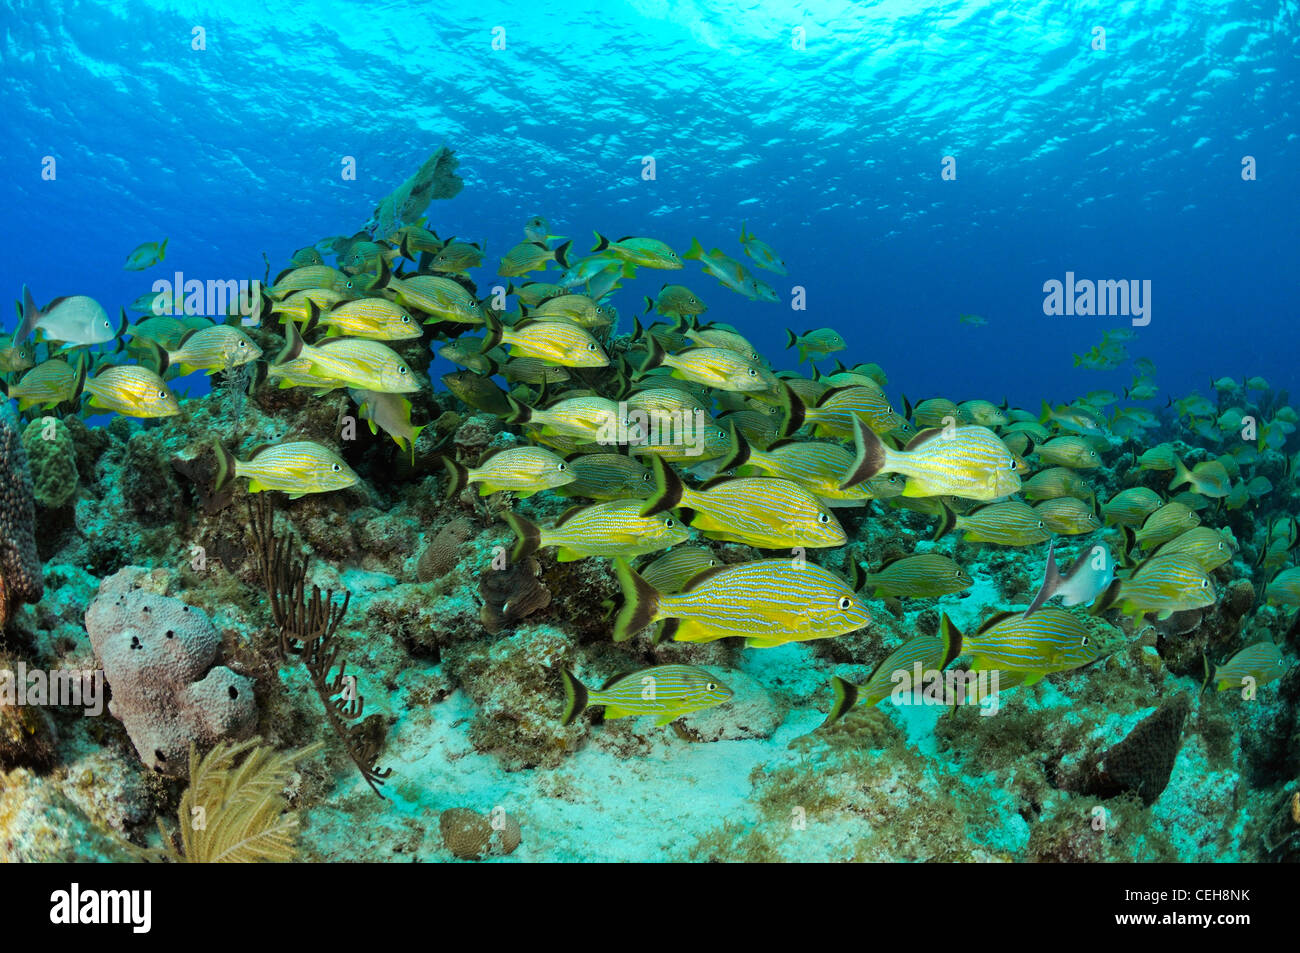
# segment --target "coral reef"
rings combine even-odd
[[[493,813],[493,817],[487,817],[469,808],[452,808],[442,811],[438,818],[440,832],[444,845],[460,860],[480,860],[490,853],[504,856],[513,853],[522,841],[522,833],[517,820],[503,811]]]
[[[79,480],[76,449],[69,429],[59,418],[47,416],[33,419],[22,432],[22,443],[27,456],[36,501],[45,507],[56,508],[63,506],[75,495]]]
[[[184,772],[186,753],[195,741],[207,748],[224,738],[237,737],[252,729],[257,717],[252,680],[222,665],[214,665],[220,646],[220,633],[203,612],[177,599],[140,588],[137,584],[144,570],[129,567],[105,579],[86,613],[86,629],[113,695],[108,711],[122,722],[143,762],[158,773],[177,776]]]

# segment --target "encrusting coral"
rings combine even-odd
[[[33,483],[35,500],[43,506],[57,508],[65,505],[75,495],[79,480],[76,449],[69,428],[58,418],[47,416],[32,420],[22,432],[22,443],[27,456]]]
[[[158,773],[176,777],[184,772],[186,754],[193,742],[208,748],[220,739],[240,736],[253,728],[257,715],[252,680],[214,662],[220,645],[220,633],[203,612],[177,599],[135,587],[142,571],[129,567],[104,580],[86,613],[86,630],[113,694],[108,711],[122,722],[143,762]]]
[[[8,411],[0,412],[0,630],[4,626],[18,604],[39,602],[44,592],[42,566],[37,550],[34,533],[35,509],[32,483],[21,439]]]

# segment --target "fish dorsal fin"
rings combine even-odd
[[[929,428],[918,433],[904,446],[903,450],[907,452],[915,450],[923,444],[944,432],[944,428]]]
[[[563,512],[554,525],[553,529],[558,529],[578,513],[587,508],[585,505],[574,505]]]
[[[850,384],[831,388],[824,393],[822,395],[814,406],[820,408],[833,396],[862,386]],[[819,376],[812,379],[819,380]]]
[[[478,460],[476,464],[476,469],[481,468],[492,458],[493,458],[509,447],[502,446],[486,451]]]
[[[248,459],[250,462],[262,453],[272,448],[273,445],[269,443],[263,443],[257,445],[250,450],[248,454]]]
[[[682,593],[686,593],[698,588],[714,576],[725,570],[732,568],[730,564],[723,564],[702,570],[690,578],[682,588]]]
[[[787,437],[778,440],[768,445],[766,452],[770,452],[788,446],[807,441],[800,441],[792,437]]]
[[[699,486],[696,492],[707,492],[715,488],[742,478],[724,475],[719,475],[707,481]]]
[[[993,627],[1002,622],[1019,614],[1013,610],[1006,610],[998,612],[991,616],[982,623],[976,631],[977,636],[984,633]]]
[[[876,573],[877,574],[884,571],[888,567],[913,554],[902,554],[904,555],[895,556],[888,559],[882,563]]]

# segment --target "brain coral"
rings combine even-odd
[[[0,412],[0,629],[4,625],[13,607],[20,603],[35,603],[43,596],[44,588],[41,562],[37,553],[34,535],[35,510],[31,480],[24,451],[19,436],[8,412]]]
[[[113,695],[108,711],[121,720],[143,761],[156,771],[170,775],[184,774],[191,740],[206,749],[222,738],[246,734],[257,721],[252,680],[223,666],[213,666],[220,643],[219,632],[202,611],[179,600],[131,587],[140,571],[129,567],[104,580],[86,615],[86,628]]]
[[[35,499],[46,507],[57,508],[67,503],[74,496],[78,482],[78,473],[76,463],[76,450],[69,430],[58,418],[48,416],[34,419],[22,433],[22,444],[27,456],[33,480]]]

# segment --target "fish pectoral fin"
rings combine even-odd
[[[564,547],[559,547],[557,551],[557,561],[562,562],[569,562],[578,560],[584,558],[584,555]]]
[[[1022,683],[1025,686],[1030,686],[1036,683],[1042,679],[1046,673],[1041,671],[1035,671],[1028,674],[1028,675]]]
[[[634,714],[626,709],[615,706],[606,706],[603,717],[607,720],[627,717]]]
[[[751,637],[746,639],[746,646],[749,648],[771,648],[780,646],[786,644],[785,640],[761,637]]]
[[[659,716],[655,720],[655,725],[659,727],[667,725],[681,716],[680,712],[672,711]]]

